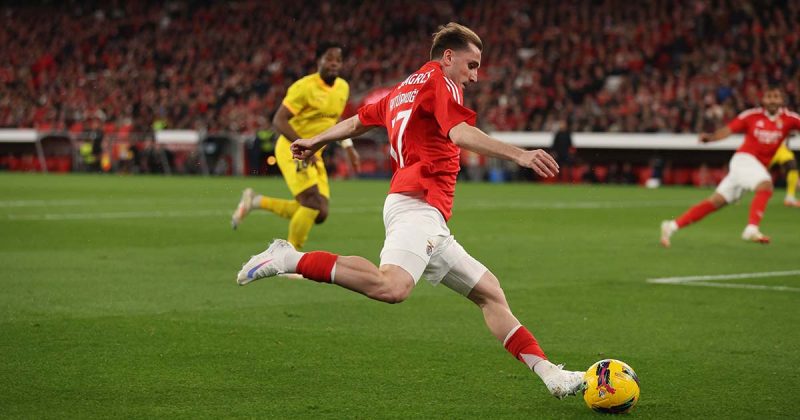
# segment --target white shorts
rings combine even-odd
[[[390,264],[399,266],[408,272],[416,283],[422,276],[435,286],[440,283],[466,296],[488,270],[485,266],[469,255],[451,234],[441,213],[422,199],[402,194],[389,194],[386,199],[383,212],[386,237],[381,254],[381,265]]]
[[[723,196],[728,203],[736,202],[742,195],[744,191],[753,191],[757,185],[765,181],[771,182],[772,178],[764,165],[754,156],[748,153],[735,153],[731,159],[729,165],[729,172],[717,187],[716,192]]]

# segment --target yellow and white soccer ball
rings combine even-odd
[[[592,410],[603,413],[616,414],[627,413],[635,406],[639,399],[640,391],[638,377],[632,368],[622,361],[611,359],[605,359],[597,362],[588,369],[584,375],[586,385],[583,396],[586,403]]]

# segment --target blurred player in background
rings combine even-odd
[[[287,241],[276,240],[265,251],[249,260],[238,274],[237,281],[241,286],[258,279],[285,273],[298,273],[310,280],[335,284],[387,303],[399,303],[407,298],[420,278],[424,277],[433,284],[441,283],[474,302],[481,310],[488,328],[510,353],[540,377],[551,394],[559,398],[574,394],[583,388],[583,372],[567,371],[549,361],[532,334],[512,313],[498,280],[486,267],[466,252],[450,233],[447,223],[451,215],[461,147],[485,155],[508,160],[532,169],[542,177],[552,177],[558,173],[558,166],[552,157],[542,150],[527,151],[492,138],[474,126],[476,118],[475,112],[463,106],[463,90],[467,83],[476,83],[481,59],[482,41],[473,31],[461,25],[450,23],[435,33],[429,62],[408,77],[381,100],[361,108],[357,115],[310,139],[301,139],[291,144],[294,157],[307,160],[328,143],[364,133],[374,127],[385,126],[389,133],[394,172],[384,207],[385,240],[379,268],[361,256],[343,256],[321,251],[299,253]]]
[[[232,217],[232,226],[235,230],[252,209],[264,209],[289,220],[288,240],[295,248],[302,249],[313,225],[323,223],[328,214],[330,191],[327,173],[322,157],[322,148],[308,160],[293,159],[290,144],[300,138],[310,138],[335,125],[339,120],[349,98],[349,84],[339,76],[343,60],[342,46],[325,41],[316,48],[318,71],[302,78],[291,85],[273,119],[273,126],[281,135],[276,142],[275,155],[278,165],[294,199],[290,200],[276,198],[255,193],[251,188],[246,188]],[[360,169],[359,156],[349,138],[341,142],[356,172]]]
[[[770,198],[773,192],[772,178],[767,169],[776,152],[792,130],[800,130],[800,116],[783,108],[783,96],[780,88],[771,86],[762,95],[762,107],[750,109],[741,113],[726,126],[719,129],[713,133],[701,133],[699,138],[701,142],[705,143],[721,140],[735,133],[745,133],[745,140],[730,160],[729,172],[711,196],[692,207],[677,219],[664,221],[661,226],[661,244],[665,247],[670,247],[670,237],[678,230],[702,219],[709,214],[727,205],[740,199],[744,191],[756,191],[751,205],[748,223],[742,234],[742,240],[766,244],[771,240],[760,232],[759,226]]]
[[[786,195],[784,199],[784,205],[791,207],[796,207],[800,208],[800,203],[796,198],[796,189],[798,181],[798,168],[796,159],[794,154],[788,146],[788,138],[779,148],[769,166],[779,166],[786,177]]]

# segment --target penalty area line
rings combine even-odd
[[[719,283],[713,281],[718,281],[775,277],[796,276],[800,275],[800,270],[783,271],[728,274],[674,277],[646,279],[646,282],[652,284],[676,285],[743,289],[800,292],[800,288],[785,286],[772,286],[753,284],[731,283]]]

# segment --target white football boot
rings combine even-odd
[[[668,248],[671,246],[670,238],[678,229],[677,224],[672,220],[666,220],[661,223],[661,233],[660,242],[663,247]]]
[[[300,258],[293,254],[299,254],[290,243],[281,239],[275,239],[264,252],[251,257],[249,261],[245,263],[237,275],[237,283],[242,286],[259,279],[279,275],[288,272],[287,257],[293,256],[297,259]]]
[[[766,236],[761,233],[758,226],[750,224],[748,224],[741,235],[743,240],[757,243],[766,244],[770,244],[770,238]]]
[[[572,371],[564,370],[562,365],[557,365],[559,370],[555,370],[550,374],[546,376],[543,380],[550,394],[559,399],[562,399],[568,396],[575,395],[582,391],[585,387],[584,372],[578,371]]]
[[[232,216],[231,223],[233,229],[235,230],[244,218],[248,215],[251,210],[253,197],[254,194],[252,188],[247,188],[243,190],[242,195],[237,207]]]
[[[791,207],[800,208],[800,201],[799,201],[794,197],[790,196],[786,196],[784,200],[784,205],[788,207]]]

